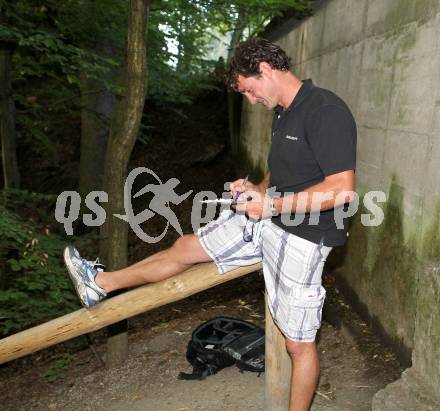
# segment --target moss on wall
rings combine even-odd
[[[405,347],[413,347],[413,342],[417,293],[417,285],[420,269],[420,265],[416,255],[416,244],[412,242],[408,243],[404,242],[402,216],[403,191],[393,178],[390,190],[384,221],[381,227],[381,233],[378,241],[379,251],[375,259],[372,271],[372,292],[375,297],[375,306],[372,307],[388,332],[396,338],[400,351]]]
[[[420,294],[423,297],[418,299],[418,308],[416,326],[416,345],[414,355],[414,361],[420,374],[429,377],[425,385],[430,386],[440,403],[440,377],[439,368],[440,348],[440,310],[437,308],[440,307],[440,262],[432,262],[427,264],[423,273],[420,278],[419,286],[421,291]]]
[[[382,18],[372,26],[372,30],[377,33],[378,33],[395,28],[401,27],[416,20],[418,24],[422,24],[431,19],[439,9],[439,4],[438,0],[400,0],[392,2],[383,1]]]
[[[421,268],[421,264],[416,255],[414,240],[405,241],[403,231],[403,190],[393,177],[387,201],[384,205],[384,222],[378,227],[364,227],[361,222],[361,213],[368,213],[362,205],[351,223],[349,231],[350,235],[347,245],[330,258],[330,264],[334,267],[341,267],[338,271],[341,285],[345,293],[363,316],[395,349],[399,356],[402,363],[409,365],[411,361],[411,350],[414,344],[414,331],[417,302],[418,281]]]
[[[427,226],[422,240],[423,248],[422,254],[426,258],[433,260],[440,260],[440,201],[439,199],[437,206],[431,219],[427,219],[427,222],[424,224]]]

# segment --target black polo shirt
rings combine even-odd
[[[270,176],[269,187],[283,195],[292,192],[297,193],[323,181],[326,176],[356,168],[356,125],[352,114],[344,101],[330,91],[314,86],[311,80],[304,80],[302,85],[290,106],[285,110],[279,106],[275,108],[275,113],[272,125],[272,141],[268,161]],[[315,243],[322,241],[327,246],[335,246],[345,244],[348,219],[343,220],[343,228],[338,230],[334,217],[334,209],[319,212],[319,223],[315,225],[309,225],[311,214],[306,212],[304,221],[297,225],[285,225],[281,220],[281,216],[273,217],[272,221],[285,230]],[[292,214],[291,221],[296,216]]]

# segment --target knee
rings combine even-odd
[[[191,244],[193,240],[194,234],[185,234],[177,239],[173,245],[171,247],[172,250],[181,253],[185,253],[189,249]]]
[[[167,258],[179,264],[188,265],[192,265],[198,263],[212,261],[211,257],[208,255],[201,245],[198,238],[196,234],[188,234],[179,238],[167,251]]]
[[[315,342],[300,342],[291,340],[287,338],[285,339],[286,349],[290,357],[292,357],[292,358],[301,356],[310,352],[316,350],[316,346]]]
[[[199,256],[199,243],[197,237],[193,234],[187,234],[178,238],[168,251],[168,258],[173,261],[177,263],[187,265],[191,265],[195,263],[204,261],[204,259]]]

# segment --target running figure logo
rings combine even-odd
[[[138,167],[131,171],[127,178],[124,187],[124,201],[125,215],[114,214],[114,216],[128,222],[130,226],[139,238],[145,242],[151,243],[155,243],[161,240],[165,235],[170,224],[180,235],[184,235],[175,213],[170,209],[170,204],[178,205],[187,198],[191,194],[193,190],[179,196],[174,190],[180,182],[177,178],[172,178],[163,184],[159,177],[151,170],[145,167]],[[148,184],[134,195],[133,199],[151,191],[154,195],[149,204],[149,208],[134,216],[133,208],[131,201],[133,184],[137,176],[142,173],[147,173],[153,176],[159,184]],[[141,229],[140,225],[151,218],[156,214],[163,216],[168,221],[162,233],[156,237],[152,237],[147,234]]]

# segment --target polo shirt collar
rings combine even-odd
[[[285,111],[289,111],[291,110],[297,106],[310,94],[311,90],[315,87],[311,79],[304,79],[306,80],[302,80],[302,84],[296,95],[293,100],[289,107]],[[274,110],[277,114],[281,114],[284,110],[283,106],[277,105]]]

